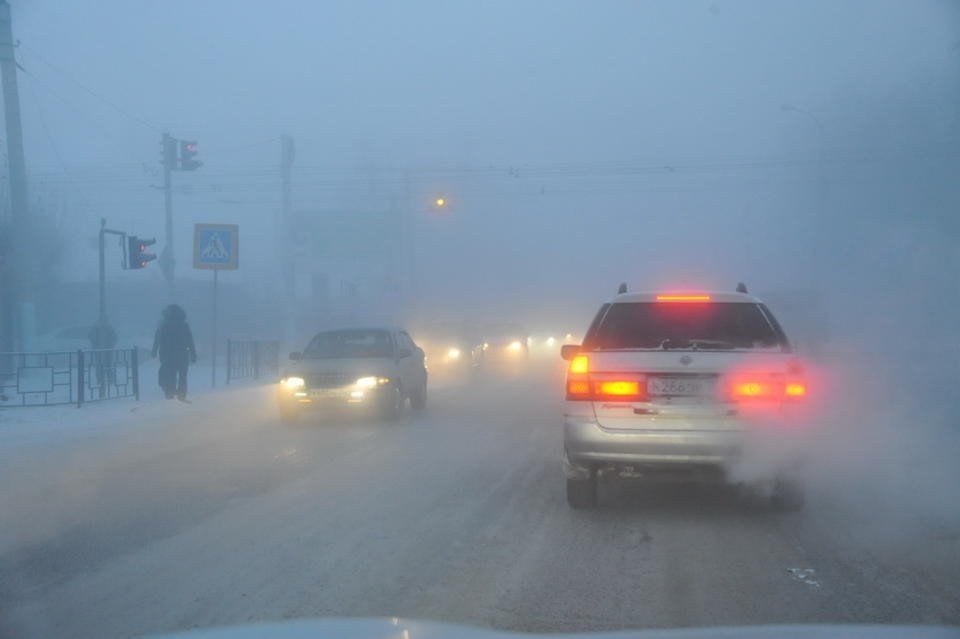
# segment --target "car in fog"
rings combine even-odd
[[[399,416],[407,399],[414,410],[424,410],[427,399],[427,375],[423,350],[418,347],[406,331],[391,327],[370,327],[328,330],[317,333],[304,350],[290,354],[291,364],[282,374],[277,394],[281,419],[286,422],[295,421],[304,411],[323,409],[366,409],[391,421]]]
[[[494,361],[517,361],[526,359],[529,354],[529,334],[521,325],[514,323],[496,323],[485,326],[483,330],[483,348],[486,359]]]
[[[662,473],[724,479],[755,437],[786,439],[784,427],[806,402],[807,386],[804,370],[782,328],[767,307],[740,285],[737,292],[623,292],[600,308],[580,345],[564,345],[561,356],[569,362],[565,386],[564,451],[563,463],[568,503],[577,509],[597,504],[597,482],[600,475],[648,476]],[[796,461],[789,456],[762,481],[774,503],[789,509],[803,506],[803,491],[793,472]]]
[[[482,364],[484,358],[483,343],[478,325],[467,321],[461,322],[431,322],[417,332],[419,343],[425,352],[428,367],[435,372],[461,372],[477,370]]]

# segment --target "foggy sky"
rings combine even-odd
[[[174,180],[196,191],[176,193],[180,275],[192,278],[187,251],[193,221],[240,222],[247,241],[244,268],[226,279],[255,283],[273,276],[272,222],[279,204],[276,137],[287,132],[298,142],[293,201],[297,209],[384,208],[399,197],[403,186],[394,176],[409,170],[417,203],[443,192],[455,205],[442,220],[427,210],[416,211],[419,286],[426,297],[511,303],[543,293],[561,305],[591,308],[624,279],[643,287],[688,285],[728,288],[741,278],[762,289],[842,286],[846,292],[866,275],[942,273],[957,262],[944,239],[946,214],[958,204],[956,147],[960,134],[960,8],[953,2],[357,2],[254,2],[13,0],[15,37],[20,38],[21,86],[31,193],[60,192],[74,232],[92,236],[99,216],[143,234],[162,235],[162,198],[156,186],[159,129],[199,141],[204,168]],[[895,266],[863,250],[866,243],[888,252],[904,238],[911,247],[937,245],[936,257]],[[77,245],[65,262],[71,277],[95,274],[88,245]],[[815,115],[824,133],[807,115],[781,109],[787,103]],[[479,178],[474,172],[487,166],[496,172]],[[715,167],[732,163],[759,164],[746,168]]]

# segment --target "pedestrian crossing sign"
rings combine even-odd
[[[239,264],[239,234],[238,225],[232,224],[209,224],[199,223],[195,225],[194,240],[194,268],[202,269],[236,270]]]

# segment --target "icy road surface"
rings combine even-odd
[[[72,409],[35,409],[18,421],[10,410],[0,416],[0,637],[110,637],[267,620],[325,616],[405,616],[532,632],[800,622],[960,623],[960,530],[896,502],[866,498],[825,481],[814,485],[804,513],[775,513],[742,503],[731,491],[705,486],[647,486],[635,483],[604,486],[600,510],[572,512],[565,503],[561,471],[560,380],[556,364],[516,376],[434,388],[426,414],[406,413],[399,423],[309,420],[292,427],[277,423],[270,389],[253,387],[199,395],[191,406],[152,400]]]

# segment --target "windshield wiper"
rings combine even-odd
[[[660,342],[659,348],[662,350],[678,349],[683,348],[690,348],[691,344],[689,340],[681,343],[677,340],[670,338],[666,338]]]
[[[681,349],[702,350],[733,350],[737,348],[733,343],[721,340],[698,339],[678,340],[672,338],[668,338],[661,341],[659,348],[662,350]]]
[[[733,343],[721,340],[715,340],[695,339],[690,341],[691,347],[695,350],[705,349],[716,350],[733,350],[738,347]]]

